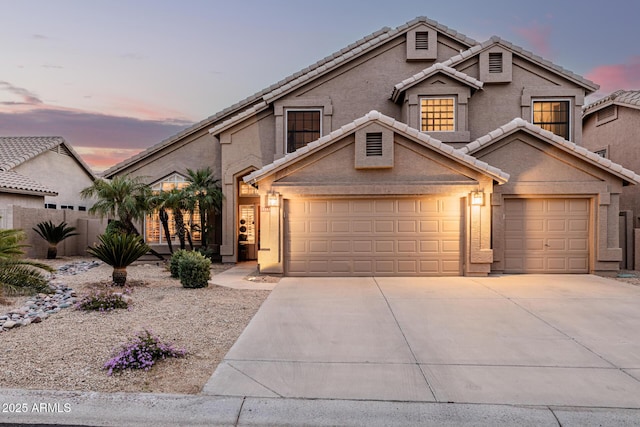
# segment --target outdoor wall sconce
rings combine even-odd
[[[276,192],[271,191],[267,193],[266,199],[266,203],[268,207],[278,207],[280,204],[280,194]]]
[[[473,206],[483,206],[484,204],[484,192],[480,191],[472,191],[470,194],[470,204]]]

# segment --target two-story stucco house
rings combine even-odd
[[[524,273],[580,273],[617,270],[621,255],[618,240],[619,201],[623,186],[640,182],[640,176],[581,147],[582,138],[581,111],[585,96],[599,88],[596,84],[495,36],[482,44],[427,18],[418,18],[394,29],[384,28],[108,170],[106,177],[127,174],[146,177],[156,188],[184,181],[185,169],[211,166],[221,181],[225,197],[221,221],[220,254],[225,262],[256,258],[262,272],[304,276],[349,275],[485,275],[491,272]],[[160,233],[146,233],[149,244],[162,244]],[[151,216],[144,229],[159,230]]]
[[[640,157],[638,153],[640,138],[638,131],[640,127],[640,90],[631,91],[619,90],[584,107],[582,119],[583,123],[583,145],[590,150],[613,162],[621,163],[635,171],[640,170]],[[633,268],[634,246],[631,230],[640,227],[640,186],[628,186],[623,189],[620,198],[620,208],[624,213],[621,228],[626,226],[627,230],[621,230],[621,246],[625,251],[626,256],[622,265],[626,268]],[[640,258],[635,262],[636,268],[640,268]]]

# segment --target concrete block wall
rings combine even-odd
[[[70,227],[76,227],[76,232],[81,233],[77,236],[73,236],[66,239],[58,245],[58,256],[81,256],[86,255],[86,248],[97,241],[97,235],[103,233],[107,224],[107,219],[101,219],[84,212],[38,208],[24,208],[19,206],[11,205],[3,211],[2,228],[22,229],[27,236],[23,243],[29,245],[25,250],[26,256],[32,258],[46,258],[48,243],[37,234],[33,229],[38,223],[50,220],[55,224],[65,221]]]

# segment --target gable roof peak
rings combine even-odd
[[[626,106],[633,108],[640,109],[640,90],[617,90],[608,95],[593,102],[583,107],[582,112],[583,118],[592,113],[613,104]]]
[[[542,67],[561,75],[586,89],[587,93],[592,93],[599,89],[599,85],[573,72],[553,63],[534,53],[494,35],[489,39],[466,50],[442,62],[445,66],[454,67],[469,58],[492,46],[499,44],[521,57],[533,62]]]
[[[372,122],[378,123],[387,126],[392,130],[427,146],[444,155],[468,166],[486,175],[490,176],[499,183],[504,183],[508,181],[510,175],[500,169],[490,165],[471,156],[420,131],[375,110],[371,110],[369,113],[343,126],[297,150],[284,156],[244,177],[243,180],[248,183],[255,182],[277,171],[298,160],[310,155],[328,145]]]
[[[587,149],[550,132],[521,118],[515,118],[508,123],[494,130],[459,149],[459,151],[469,155],[473,155],[483,147],[488,146],[508,135],[519,130],[523,130],[544,140],[564,151],[581,158],[586,161],[603,169],[629,183],[636,184],[640,184],[640,175],[592,152]]]

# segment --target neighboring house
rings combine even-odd
[[[36,208],[63,209],[86,211],[90,206],[89,201],[81,199],[79,193],[83,188],[90,186],[95,178],[91,170],[67,142],[61,137],[0,137],[0,210],[11,204]]]
[[[67,142],[61,137],[0,137],[0,228],[15,228],[25,230],[27,238],[24,243],[28,244],[27,255],[33,257],[44,257],[47,249],[47,243],[31,230],[39,222],[50,220],[57,224],[63,221],[76,228],[80,235],[66,240],[59,245],[58,256],[85,254],[86,247],[96,241],[96,236],[104,230],[106,223],[90,216],[87,211],[92,205],[92,201],[81,199],[79,193],[82,189],[91,185],[95,178],[91,170]]]
[[[394,29],[383,29],[129,159],[104,172],[106,177],[129,174],[144,177],[155,187],[180,185],[188,168],[212,167],[221,182],[225,197],[221,221],[220,253],[224,262],[257,258],[262,272],[307,276],[434,275],[485,275],[491,272],[524,273],[582,273],[617,270],[621,255],[618,239],[619,198],[624,186],[640,182],[640,176],[581,147],[582,140],[581,111],[585,96],[597,90],[598,85],[497,37],[479,43],[428,18],[418,18]],[[148,243],[162,245],[156,216],[151,215],[144,226]]]
[[[605,158],[617,163],[621,163],[635,171],[640,171],[640,91],[631,91],[619,90],[584,107],[582,116],[583,128],[583,145],[590,150]],[[621,227],[626,226],[627,230],[621,234],[621,246],[626,247],[627,261],[621,266],[632,269],[633,247],[630,229],[640,228],[640,186],[631,186],[623,188],[620,200],[620,208],[625,214]]]

